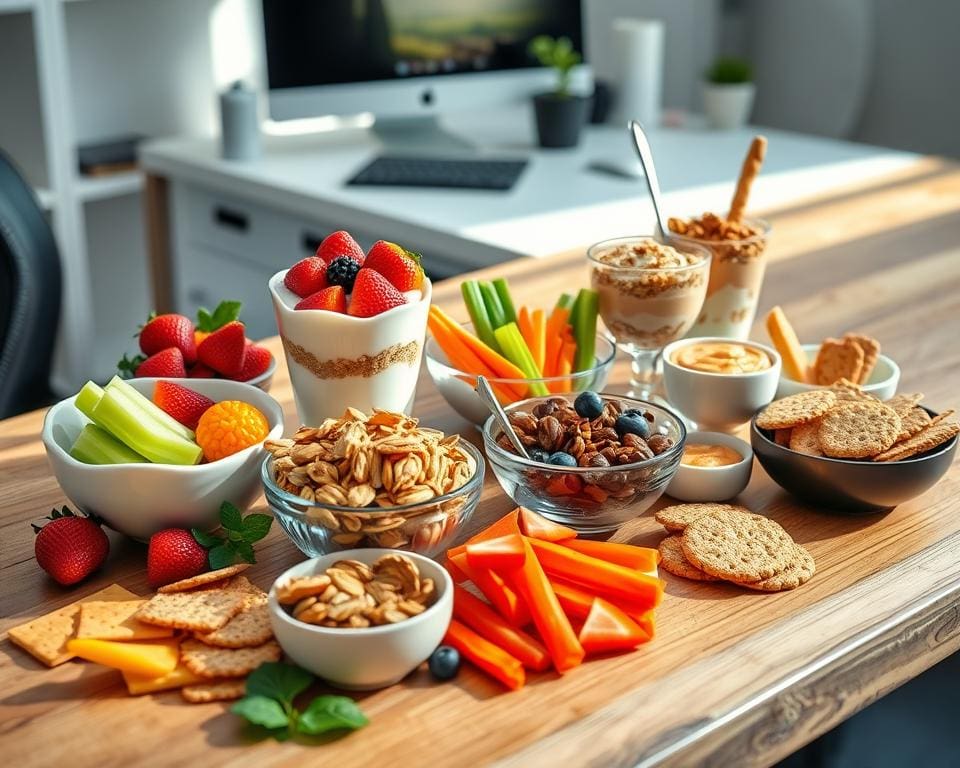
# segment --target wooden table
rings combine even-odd
[[[803,505],[779,490],[758,467],[741,502],[777,520],[816,557],[818,574],[799,590],[767,595],[669,577],[656,640],[632,654],[588,663],[563,677],[536,674],[522,692],[508,693],[468,668],[454,684],[435,685],[423,671],[392,688],[360,697],[372,725],[324,747],[251,741],[224,705],[186,705],[176,693],[128,699],[116,671],[76,661],[48,671],[5,639],[0,644],[0,749],[9,765],[231,764],[292,766],[307,758],[326,765],[576,765],[747,765],[772,763],[960,648],[960,473],[955,466],[934,490],[883,515],[839,517]],[[923,390],[933,409],[957,406],[960,363],[960,169],[930,159],[871,188],[852,187],[786,210],[768,212],[775,228],[761,311],[781,303],[805,340],[856,329],[871,333],[903,367],[902,391]],[[58,588],[36,567],[29,523],[65,501],[48,469],[38,437],[43,413],[32,413],[0,423],[1,631],[114,582],[145,595],[144,546],[113,535],[110,561],[88,582],[71,590]],[[582,254],[573,252],[548,262],[523,260],[501,267],[521,301],[542,301],[585,281]],[[261,546],[251,577],[266,588],[276,574],[303,557],[277,529]],[[424,377],[416,409],[425,423],[476,438]],[[470,529],[480,528],[513,507],[490,476]],[[653,546],[663,533],[650,514],[617,533],[620,539]],[[295,419],[286,372],[281,364],[272,392],[284,406],[291,429]],[[436,286],[435,301],[462,314],[456,282]],[[628,372],[621,361],[612,388],[622,390]]]

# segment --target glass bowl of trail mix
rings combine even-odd
[[[533,398],[505,407],[510,422],[531,458],[527,459],[518,454],[492,416],[484,425],[483,436],[488,461],[505,492],[518,504],[583,533],[607,533],[642,514],[659,498],[679,466],[686,434],[681,418],[669,409],[629,397],[588,391],[576,395]]]
[[[450,547],[461,524],[469,518],[479,502],[485,468],[482,452],[456,434],[447,436],[437,430],[421,427],[416,419],[402,414],[375,410],[369,415],[350,407],[340,419],[327,419],[318,427],[301,427],[292,437],[264,442],[269,455],[262,466],[264,493],[280,525],[302,552],[310,557],[352,548],[377,547],[410,551],[432,557]]]

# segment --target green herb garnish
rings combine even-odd
[[[243,516],[238,508],[229,502],[224,502],[220,508],[220,522],[226,533],[226,537],[192,528],[192,534],[199,544],[209,550],[208,555],[209,566],[213,571],[231,565],[239,560],[249,563],[256,563],[252,544],[266,537],[274,520],[271,515],[255,513]]]

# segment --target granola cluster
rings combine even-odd
[[[698,287],[706,281],[706,269],[684,269],[694,267],[703,261],[699,255],[686,253],[651,239],[642,239],[631,243],[614,246],[602,251],[596,255],[591,271],[592,286],[597,289],[606,285],[623,294],[640,298],[655,297],[670,291]]]
[[[747,221],[731,221],[708,211],[699,218],[684,219],[672,217],[668,220],[668,227],[674,233],[688,238],[707,242],[713,254],[714,259],[719,261],[756,259],[762,255],[767,245],[761,228]]]

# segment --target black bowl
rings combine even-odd
[[[751,423],[751,443],[759,463],[776,483],[789,492],[814,505],[849,514],[876,512],[887,510],[921,494],[933,486],[948,470],[956,453],[958,441],[956,437],[926,453],[896,462],[876,462],[811,456],[793,451],[775,443],[771,432],[757,428],[755,416]],[[937,415],[926,408],[931,416]]]

